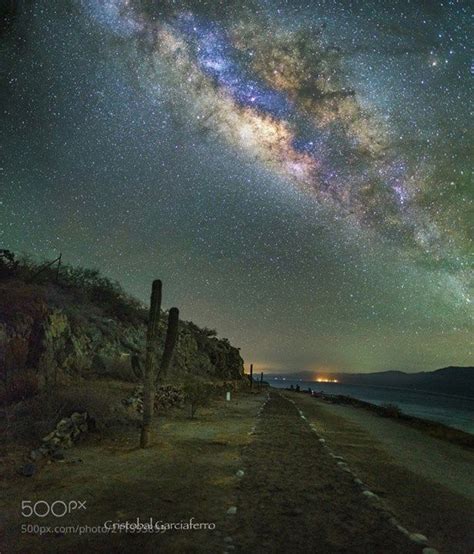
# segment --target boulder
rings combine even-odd
[[[33,476],[37,471],[37,466],[33,463],[27,463],[20,468],[19,473],[24,476],[29,477]]]

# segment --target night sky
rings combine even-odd
[[[0,239],[3,247],[41,259],[62,253],[66,262],[98,268],[142,300],[147,300],[153,277],[164,280],[164,306],[178,305],[184,318],[215,329],[241,349],[245,362],[274,371],[308,370],[369,371],[396,369],[410,371],[471,364],[472,307],[469,300],[470,255],[472,251],[471,96],[472,79],[468,3],[460,1],[269,1],[24,0],[14,16],[3,20],[0,55]]]

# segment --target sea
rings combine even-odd
[[[376,405],[395,404],[406,414],[425,419],[440,422],[451,427],[459,429],[474,435],[474,398],[460,397],[434,393],[389,387],[328,383],[285,379],[267,379],[267,381],[272,387],[283,388],[299,385],[302,391],[310,388],[314,391],[323,392],[327,395],[341,395],[350,396]]]

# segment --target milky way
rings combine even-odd
[[[131,48],[139,48],[141,42],[148,46],[143,62],[152,66],[154,55],[164,59],[178,71],[179,87],[193,94],[193,117],[205,127],[215,130],[237,148],[243,149],[319,201],[334,208],[352,224],[373,227],[387,238],[404,241],[406,248],[411,244],[432,261],[444,262],[448,255],[451,260],[457,257],[455,242],[444,235],[434,217],[424,211],[418,201],[424,189],[416,167],[409,168],[402,157],[392,152],[388,132],[377,118],[359,105],[356,91],[345,84],[339,47],[324,43],[323,30],[314,27],[289,30],[286,23],[275,25],[258,9],[249,17],[246,9],[232,8],[236,18],[226,23],[174,6],[164,14],[163,6],[152,9],[130,0],[110,0],[104,3],[91,0],[85,3],[92,15],[112,32],[129,39],[136,38]],[[159,72],[150,79],[160,80]]]
[[[22,39],[40,35],[44,43],[41,55],[18,51],[19,68],[10,69],[18,97],[32,96],[32,71],[55,76],[44,96],[49,117],[57,102],[60,134],[89,122],[102,147],[81,157],[78,152],[89,148],[87,139],[81,138],[74,152],[50,139],[54,160],[63,156],[57,176],[63,179],[70,160],[80,178],[76,199],[88,205],[99,172],[123,190],[118,196],[100,201],[123,210],[151,210],[152,203],[135,198],[143,185],[131,186],[142,174],[158,211],[187,228],[186,213],[190,228],[173,236],[169,228],[145,232],[152,216],[135,216],[138,225],[128,240],[122,233],[112,249],[131,249],[134,260],[137,240],[150,255],[155,242],[169,236],[172,255],[154,260],[174,280],[189,255],[175,255],[189,248],[190,273],[175,295],[194,297],[187,301],[194,318],[206,317],[229,331],[260,364],[324,364],[374,370],[379,364],[419,366],[422,361],[400,360],[395,343],[386,352],[375,337],[395,333],[420,335],[430,365],[444,358],[427,347],[428,337],[442,334],[447,352],[455,351],[470,325],[469,276],[471,247],[469,217],[468,105],[469,101],[468,12],[458,2],[442,2],[431,8],[405,2],[380,7],[377,3],[245,1],[233,2],[122,0],[70,0],[62,10],[37,7],[24,15]],[[259,305],[261,320],[243,332],[241,320],[226,319],[205,289],[214,281],[218,287],[220,278],[234,297],[221,300],[230,310]],[[272,357],[272,342],[304,307],[312,306],[311,324],[290,334],[307,353],[298,358],[282,352]],[[135,276],[138,259],[118,272],[111,258],[97,254],[102,246],[92,247],[105,271],[125,279],[129,289],[144,297],[145,275]],[[295,289],[287,304],[288,319],[268,324],[278,305],[278,289],[292,282]],[[75,214],[82,229],[90,212],[79,207]],[[154,185],[158,173],[177,186]],[[345,354],[338,358],[325,343],[337,349],[346,341]],[[216,214],[210,207],[222,189],[223,198]],[[36,244],[29,249],[43,256],[50,247]],[[189,283],[204,282],[195,299]],[[239,284],[236,276],[246,264],[252,265]],[[66,44],[72,65],[61,55],[61,41]],[[235,252],[234,266],[219,260]],[[263,336],[261,349],[253,343],[253,335]],[[323,331],[319,309],[329,321]],[[102,237],[97,221],[91,234]],[[10,181],[18,199],[22,188]],[[72,257],[84,263],[84,250]],[[54,181],[50,169],[44,181]],[[247,221],[244,231],[236,221]],[[83,71],[84,58],[91,69]]]

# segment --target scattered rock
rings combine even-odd
[[[375,499],[379,498],[378,497],[376,494],[371,491],[367,490],[364,490],[362,494],[368,498]]]
[[[64,461],[63,449],[71,448],[81,435],[89,429],[89,418],[86,412],[82,413],[74,412],[70,417],[61,419],[57,424],[54,430],[42,439],[42,446],[38,449],[33,451],[30,455],[32,460],[40,459],[41,456],[48,456],[57,461]]]
[[[419,533],[411,533],[409,536],[410,539],[414,542],[418,544],[427,544],[428,540],[427,537]]]
[[[360,486],[364,485],[363,484],[362,480],[358,479],[360,478],[355,478],[354,480],[354,484],[355,483]]]
[[[51,458],[56,461],[63,461],[65,458],[64,451],[61,449],[57,449],[51,453]]]
[[[227,515],[235,515],[237,512],[237,508],[236,506],[232,506],[226,511]]]
[[[407,536],[411,535],[410,534],[408,530],[402,526],[400,525],[396,525],[396,528],[403,534]]]
[[[427,547],[422,550],[422,554],[439,554],[438,550],[435,549],[430,547]]]
[[[61,420],[60,420],[56,426],[56,434],[67,434],[71,432],[74,427],[74,424],[71,418],[65,418]]]
[[[42,442],[50,442],[55,436],[55,432],[53,431],[43,438],[42,437]]]
[[[20,468],[20,474],[24,476],[29,477],[33,476],[36,472],[37,471],[37,467],[35,464],[31,463],[27,463]]]
[[[227,536],[224,538],[224,542],[228,543],[232,543],[233,542],[233,538],[229,536]]]
[[[70,417],[71,421],[76,425],[79,426],[82,424],[86,423],[87,419],[87,414],[85,413],[80,414],[82,413],[74,412]]]
[[[44,455],[42,451],[39,449],[35,449],[37,450],[32,450],[30,454],[30,459],[33,461],[37,461],[41,459]]]
[[[236,476],[240,478],[243,477],[245,472],[243,470],[240,469],[236,472]]]

